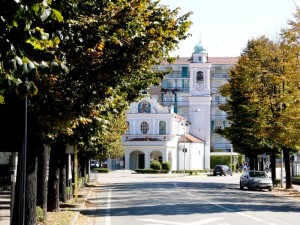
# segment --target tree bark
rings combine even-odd
[[[25,205],[25,224],[28,225],[35,225],[36,223],[36,203],[37,183],[37,150],[36,150],[32,148],[28,148],[28,152],[27,153],[29,157],[27,157],[27,165],[26,170],[27,168],[26,174],[27,172],[26,181],[26,186]]]
[[[60,170],[60,183],[59,188],[61,199],[62,202],[66,202],[68,200],[67,195],[66,188],[67,186],[66,181],[67,183],[66,171],[67,155],[68,154],[64,154],[62,157],[62,159],[59,166]]]
[[[271,151],[271,159],[270,157],[271,165],[271,175],[273,183],[274,184],[276,177],[276,151],[277,150],[273,149]]]
[[[80,158],[80,177],[84,179],[84,183],[86,183],[86,157],[83,155],[81,155]]]
[[[37,187],[38,185],[37,192],[37,206],[41,207],[43,209],[44,215],[44,221],[46,220],[47,216],[47,185],[48,161],[47,163],[48,155],[48,147],[44,146],[42,146],[39,152],[38,157],[38,175],[37,180],[38,178]]]
[[[291,177],[290,162],[290,149],[284,148],[283,149],[282,148],[283,152],[283,153],[285,164],[286,181],[286,189],[290,189],[293,188],[292,185]]]
[[[50,155],[49,169],[48,190],[48,196],[47,207],[49,212],[55,212],[59,211],[59,166],[61,159],[61,154],[65,154],[66,146],[64,143],[58,141],[51,146]]]

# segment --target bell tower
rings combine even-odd
[[[201,41],[194,47],[194,51],[192,55],[192,61],[189,65],[190,77],[189,108],[189,117],[191,122],[190,131],[193,135],[199,138],[205,142],[204,156],[205,158],[205,169],[210,168],[210,132],[211,134],[210,125],[211,98],[210,75],[211,64],[208,60],[208,55],[202,45]]]
[[[198,44],[194,47],[194,51],[192,55],[192,62],[195,63],[207,63],[208,61],[208,54],[204,51],[206,51],[203,47],[201,43],[201,39]]]

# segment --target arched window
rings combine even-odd
[[[164,121],[160,121],[159,124],[159,134],[161,135],[165,135],[166,133],[166,122]]]
[[[126,134],[130,134],[130,124],[127,120],[126,122],[127,130],[126,129]]]
[[[196,75],[196,81],[197,83],[201,83],[204,82],[204,75],[202,71],[198,71]]]
[[[147,133],[149,130],[149,124],[147,122],[143,121],[141,124],[140,128],[142,133],[143,134],[147,134]]]

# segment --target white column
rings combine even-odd
[[[149,169],[150,167],[150,152],[146,151],[148,152],[145,152],[145,169]]]
[[[126,149],[124,149],[125,153],[125,169],[128,170],[129,170],[130,156],[130,152]]]

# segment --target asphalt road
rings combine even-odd
[[[265,191],[251,191],[246,189],[242,190],[239,189],[239,175],[217,177],[209,176],[156,175],[124,174],[99,174],[97,178],[103,185],[98,197],[93,201],[98,205],[104,206],[96,213],[103,218],[101,225],[201,225],[205,224],[210,225],[294,225],[299,224],[300,214],[300,202],[295,200],[274,196],[271,192]]]

